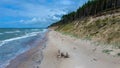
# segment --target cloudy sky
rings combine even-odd
[[[14,28],[25,28],[23,27],[29,28],[46,27],[52,23],[56,22],[56,21],[60,20],[61,16],[70,12],[74,11],[80,6],[89,0],[0,0],[0,28],[11,28],[9,27]]]

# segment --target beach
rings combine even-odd
[[[39,40],[38,38],[35,42],[32,42],[28,43],[32,45],[28,45],[32,48],[30,48],[28,50],[21,54],[17,56],[11,61],[9,63],[6,68],[33,68],[38,64],[40,64],[43,58],[42,51],[46,46],[47,36],[46,37],[47,33],[48,32],[44,33],[43,37],[42,35],[41,37],[39,34],[40,38],[38,36]]]
[[[43,50],[43,48],[41,46],[39,46],[33,49],[28,52],[30,54],[25,55],[28,57],[24,59],[26,60],[21,60],[22,62],[16,65],[18,66],[14,67],[11,67],[17,62],[12,62],[10,66],[6,67],[9,68],[120,68],[120,57],[116,56],[113,57],[113,56],[106,54],[102,53],[102,51],[104,48],[104,46],[96,46],[92,44],[94,43],[86,40],[83,40],[79,39],[66,35],[64,35],[58,32],[51,30],[50,30],[46,37],[47,37],[46,46]],[[68,54],[68,57],[60,56],[61,53],[65,54],[64,55]],[[39,45],[43,44],[41,43],[39,43]],[[44,56],[41,56],[42,55]]]

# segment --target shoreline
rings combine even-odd
[[[32,56],[37,52],[41,53],[39,52],[41,52],[42,55],[42,50],[46,47],[47,35],[46,37],[47,33],[48,32],[46,32],[44,37],[41,39],[37,40],[37,43],[33,44],[31,48],[23,53],[21,53],[21,54],[17,56],[9,62],[9,64],[4,68],[19,68],[19,64],[20,65],[24,62],[29,61],[27,60],[31,59],[31,55]],[[41,55],[39,60],[42,61],[43,56]],[[35,62],[36,62],[36,60],[32,61]],[[36,46],[33,46],[34,45]]]
[[[27,55],[27,59],[22,61],[19,65],[14,68],[120,68],[120,57],[114,57],[110,55],[106,54],[105,54],[101,52],[104,48],[103,46],[96,46],[92,43],[89,41],[77,39],[73,37],[67,36],[55,31],[51,30],[50,30],[46,36],[46,38],[47,38],[45,42],[46,42],[46,46],[45,49],[41,49],[41,47],[39,46],[34,49],[30,50],[31,51],[35,54],[26,54],[25,52],[25,55]],[[60,51],[60,52],[66,54],[64,53],[68,53],[69,57],[67,58],[62,57],[58,57],[59,54],[59,49]],[[41,57],[41,53],[44,56],[40,62]],[[15,62],[11,63],[11,66],[15,66],[14,65]],[[41,43],[38,44],[41,45]],[[16,59],[18,60],[17,57]],[[15,67],[10,67],[13,68]],[[8,68],[10,68],[9,66]]]

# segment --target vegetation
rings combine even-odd
[[[68,34],[73,35],[80,38],[86,38],[86,39],[98,41],[110,44],[114,44],[118,46],[119,48],[120,46],[120,0],[90,0],[86,3],[76,11],[74,12],[72,12],[66,15],[63,15],[63,16],[60,21],[57,22],[49,26],[52,27],[57,27],[55,28],[57,31],[61,31],[63,34],[63,32]]]
[[[120,53],[116,54],[119,56],[120,56]]]
[[[109,53],[113,51],[114,50],[110,50],[106,49],[108,50],[103,50],[102,52],[107,54],[111,54]]]
[[[69,22],[77,19],[81,19],[89,16],[95,16],[93,15],[98,16],[105,14],[102,12],[110,11],[111,9],[111,13],[116,11],[112,11],[112,10],[120,8],[120,0],[90,0],[86,3],[75,12],[72,12],[66,15],[63,15],[61,20],[58,22],[57,21],[57,24],[60,23],[64,24],[69,23],[71,23]],[[50,26],[55,25],[56,25],[56,23],[54,24],[53,24]]]

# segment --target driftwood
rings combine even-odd
[[[66,51],[66,56],[65,54],[64,58],[69,58],[69,56],[67,52]]]
[[[69,58],[69,56],[68,52],[64,53],[59,50],[58,49],[58,53],[57,58]]]
[[[60,58],[61,57],[60,50],[58,50],[58,53],[57,58]]]

